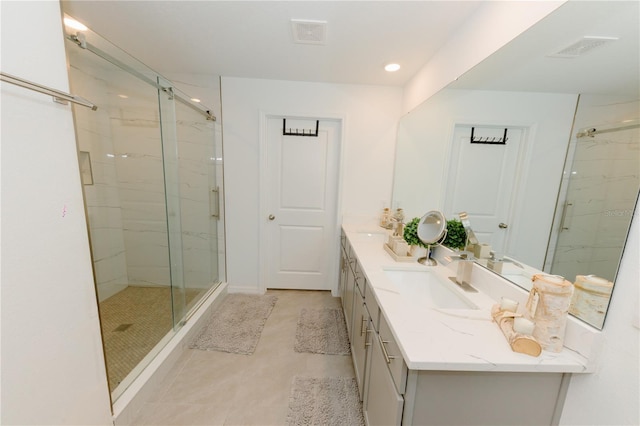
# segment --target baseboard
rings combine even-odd
[[[233,293],[252,294],[256,294],[260,295],[264,294],[264,291],[258,288],[251,286],[253,287],[245,286],[247,287],[239,286],[228,286],[230,287],[226,290],[229,294]]]
[[[188,321],[176,334],[171,340],[113,404],[113,415],[114,425],[121,426],[130,426],[140,410],[177,362],[188,346],[189,342],[193,339],[213,310],[222,300],[227,292],[227,283],[222,283],[206,299]]]

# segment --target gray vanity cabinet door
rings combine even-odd
[[[344,303],[345,298],[346,284],[347,274],[349,270],[348,263],[348,259],[344,245],[341,249],[340,269],[339,286],[339,292],[342,302]]]
[[[348,264],[347,267],[343,305],[349,340],[352,341],[353,337],[352,329],[353,327],[353,310],[355,294],[354,292],[358,292],[355,288],[355,277],[351,268]],[[355,258],[350,260],[350,262],[355,263]]]
[[[355,372],[361,401],[362,401],[366,384],[365,372],[366,370],[366,354],[367,330],[369,326],[369,318],[364,301],[359,291],[355,291],[353,330],[351,342],[351,347]]]
[[[399,425],[401,424],[404,401],[402,396],[397,393],[395,384],[392,379],[383,354],[379,339],[374,335],[372,342],[370,374],[368,380],[368,391],[367,400],[365,406],[365,413],[367,420],[368,426],[382,426]]]

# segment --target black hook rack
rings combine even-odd
[[[306,131],[304,128],[301,133],[298,129],[295,129],[295,133],[291,128],[287,131],[286,126],[286,119],[283,119],[283,133],[281,133],[285,136],[303,136],[316,137],[318,136],[319,124],[319,120],[316,120],[316,122],[315,133],[311,130]]]
[[[490,137],[485,138],[481,137],[476,138],[474,135],[475,128],[473,126],[471,129],[470,143],[477,144],[488,144],[505,145],[508,139],[507,134],[508,130],[506,127],[504,130],[504,134],[502,138]]]

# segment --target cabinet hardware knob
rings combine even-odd
[[[501,229],[507,229],[508,227],[509,226],[505,223],[502,222],[497,226]]]
[[[270,214],[268,217],[269,220],[272,221],[276,218],[275,217],[273,214]]]

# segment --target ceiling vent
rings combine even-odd
[[[549,57],[562,58],[575,58],[583,55],[612,42],[618,40],[618,38],[612,37],[584,36],[582,39],[553,54],[548,55]]]
[[[326,32],[327,22],[325,21],[305,20],[291,19],[293,39],[295,43],[320,45],[325,44],[326,38]]]

